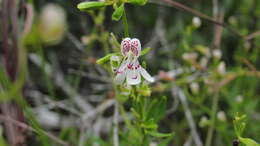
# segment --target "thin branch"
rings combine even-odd
[[[246,36],[245,39],[246,41],[247,39],[247,41],[257,37],[260,36],[260,31],[259,31],[252,33]]]
[[[209,128],[207,133],[206,142],[205,146],[211,146],[212,142],[213,134],[215,128],[216,120],[216,115],[218,107],[219,101],[219,95],[220,94],[216,93],[215,94],[212,101],[211,117],[211,121],[210,124],[211,124]]]
[[[68,39],[75,45],[78,50],[82,52],[83,50],[84,52],[84,46],[83,45],[72,33],[68,32],[67,35]]]
[[[33,6],[32,4],[27,4],[25,5],[26,11],[26,17],[24,26],[23,35],[24,35],[28,34],[31,30],[33,22],[34,15]]]
[[[82,121],[84,121],[91,117],[93,117],[107,109],[109,107],[113,105],[114,103],[115,105],[115,100],[113,99],[109,99],[111,100],[108,100],[101,104],[97,107],[92,110],[91,110],[82,116]]]
[[[181,103],[183,106],[183,107],[187,121],[188,121],[188,124],[191,130],[191,134],[194,141],[196,145],[197,146],[203,146],[202,142],[197,130],[195,122],[192,116],[192,114],[189,107],[186,96],[185,96],[183,92],[180,88],[176,87],[172,89],[172,94],[176,96],[180,99]]]
[[[113,125],[113,142],[114,146],[119,146],[119,142],[118,131],[118,123],[119,113],[118,106],[118,102],[116,101],[114,105],[114,110]]]
[[[239,37],[243,39],[251,39],[259,35],[260,35],[258,31],[255,35],[251,34],[250,37],[246,37],[241,34],[241,33],[234,29],[224,22],[220,22],[211,17],[200,12],[196,10],[186,6],[178,2],[170,0],[160,0],[162,1],[154,0],[150,0],[151,3],[154,3],[167,6],[171,6],[176,8],[192,14],[208,21],[215,24],[220,25],[227,29],[234,34]]]
[[[0,120],[3,121],[15,124],[17,126],[22,128],[33,132],[38,133],[38,131],[32,127],[22,122],[18,121],[15,120],[6,116],[2,115],[0,115]],[[58,144],[65,146],[70,146],[69,144],[53,135],[50,133],[44,131],[40,131],[51,139]]]
[[[221,44],[221,40],[223,29],[223,27],[219,25],[216,26],[214,31],[215,31],[214,35],[213,48],[218,49],[219,49]],[[222,12],[219,16],[219,21],[223,22],[224,16],[224,15]]]

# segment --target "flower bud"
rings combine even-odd
[[[218,60],[222,57],[222,53],[220,49],[214,49],[212,52],[214,58]]]
[[[206,68],[208,63],[208,58],[206,57],[202,57],[200,61],[200,63],[201,67]]]
[[[206,127],[209,123],[210,122],[206,116],[202,116],[199,123],[199,126],[202,128]]]
[[[41,40],[45,43],[50,45],[57,44],[63,39],[66,29],[66,15],[64,9],[58,5],[54,4],[47,4],[43,9],[40,16],[40,22],[38,30],[40,35]]]
[[[226,121],[226,115],[224,111],[219,111],[217,114],[218,121],[219,120],[223,122]]]
[[[221,61],[217,68],[218,73],[222,75],[224,75],[226,72],[226,67],[225,62],[222,61],[222,63]]]
[[[235,16],[231,16],[228,18],[228,22],[233,25],[236,25],[238,22],[236,17]]]
[[[155,142],[150,142],[149,146],[157,146],[159,145]]]
[[[243,101],[243,96],[239,95],[235,97],[235,101],[238,103],[242,103]]]
[[[199,28],[201,25],[201,21],[199,17],[193,17],[192,22],[193,26],[196,26],[194,27]]]
[[[190,85],[190,86],[192,93],[196,94],[197,93],[199,92],[199,84],[196,82],[192,82]]]

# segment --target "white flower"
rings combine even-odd
[[[140,83],[141,83],[141,75],[145,79],[150,82],[154,82],[154,78],[150,76],[150,75],[140,64],[138,60],[139,55],[140,57],[141,51],[141,44],[139,40],[135,38],[131,39],[129,38],[125,38],[121,43],[121,52],[124,57],[124,58],[119,68],[118,68],[116,72],[116,76],[114,80],[116,84],[123,84],[126,78],[126,83],[129,85],[136,85]]]

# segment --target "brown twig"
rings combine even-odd
[[[29,33],[32,27],[34,14],[33,7],[33,5],[31,4],[27,4],[25,5],[26,11],[26,17],[24,26],[23,35],[25,35]]]
[[[246,36],[243,35],[239,32],[231,27],[226,23],[224,22],[220,22],[211,17],[200,12],[196,10],[186,6],[178,2],[170,0],[160,0],[162,1],[154,0],[150,0],[151,3],[154,3],[167,6],[171,6],[176,8],[192,14],[208,21],[215,24],[222,26],[240,38],[242,38],[244,40],[249,40],[254,38],[260,35],[260,31],[258,31],[254,33],[250,34]]]
[[[38,133],[38,131],[32,127],[24,123],[13,119],[3,115],[0,115],[0,121],[3,121],[11,123],[19,127],[33,132]],[[65,146],[70,146],[69,144],[53,135],[50,133],[43,131],[41,131],[43,134],[47,136],[51,139],[58,144]]]
[[[246,39],[247,41],[257,37],[260,36],[260,31],[256,31],[256,32],[250,34],[245,37],[245,41]]]
[[[221,40],[223,29],[223,27],[219,25],[216,25],[214,32],[215,30],[215,32],[213,44],[213,48],[218,49],[219,49],[221,44]],[[223,22],[224,20],[224,15],[225,14],[221,13],[217,16],[220,22]]]

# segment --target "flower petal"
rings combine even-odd
[[[136,85],[140,83],[141,82],[141,78],[140,73],[136,70],[135,69],[133,70],[127,69],[126,75],[127,73],[126,77],[127,76],[126,78],[127,84],[132,85]]]
[[[123,84],[124,80],[125,80],[126,74],[125,72],[120,72],[122,73],[118,73],[114,79],[115,84]]]
[[[130,61],[129,57],[128,59],[123,61],[117,71],[118,72],[123,72],[126,68],[130,62]]]
[[[139,40],[140,39],[134,38],[131,40],[131,49],[132,53],[136,56],[140,56],[141,52],[141,44]]]
[[[139,71],[144,78],[148,81],[150,82],[154,82],[156,80],[152,77],[151,76],[144,68],[140,67],[139,70]]]
[[[131,39],[130,38],[126,38],[122,40],[121,45],[121,52],[123,56],[127,56],[125,55],[130,51],[131,47]]]

